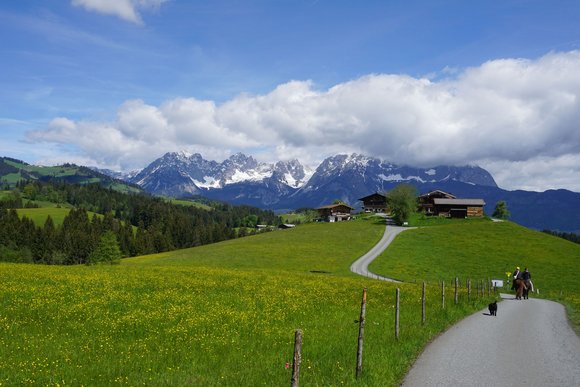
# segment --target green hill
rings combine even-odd
[[[36,226],[41,227],[45,224],[47,217],[50,216],[53,221],[55,226],[60,226],[63,222],[65,217],[69,214],[71,210],[70,208],[48,207],[44,207],[42,208],[32,208],[16,209],[17,213],[21,217],[25,216],[33,221]],[[104,215],[95,213],[87,210],[88,219],[92,219],[92,217],[96,215],[98,218],[102,219]]]
[[[120,192],[133,193],[142,192],[141,188],[112,178],[89,168],[70,164],[66,164],[58,166],[36,166],[28,164],[22,161],[6,157],[0,157],[0,183],[12,186],[23,180],[36,180],[77,184],[91,184],[98,183],[106,188],[111,188]]]
[[[46,207],[42,208],[32,208],[18,209],[16,210],[19,216],[21,217],[25,216],[32,220],[37,227],[42,227],[46,221],[47,217],[50,216],[56,226],[62,225],[64,218],[70,213],[70,208]],[[92,213],[89,214],[92,216]]]
[[[486,278],[507,280],[506,272],[513,272],[516,266],[529,267],[535,287],[540,289],[540,296],[564,301],[568,306],[577,328],[580,321],[580,285],[576,273],[580,268],[580,245],[562,239],[557,237],[525,228],[511,222],[478,222],[474,223],[454,223],[446,226],[421,228],[407,231],[401,234],[383,254],[369,266],[370,271],[406,281],[427,281],[436,282],[445,279],[449,284],[455,275],[464,278]]]
[[[0,383],[10,385],[25,383],[35,384],[222,385],[283,385],[289,383],[294,331],[298,327],[304,334],[300,383],[307,385],[397,386],[425,344],[455,321],[484,307],[494,296],[468,297],[462,288],[457,306],[450,300],[442,310],[437,279],[454,277],[467,271],[474,280],[503,273],[504,265],[529,264],[543,296],[556,294],[574,308],[579,292],[573,279],[578,268],[579,247],[564,240],[529,231],[511,223],[440,226],[408,231],[400,235],[381,259],[380,266],[396,257],[402,263],[393,269],[383,266],[386,275],[427,282],[427,324],[421,325],[421,288],[414,284],[401,284],[401,336],[396,340],[393,336],[395,285],[356,276],[347,270],[353,260],[367,251],[382,236],[383,226],[367,219],[333,224],[315,224],[189,249],[127,259],[117,266],[74,266],[68,267],[0,264],[3,280],[0,285]],[[364,286],[368,289],[363,374],[357,381],[354,376],[361,293]],[[427,249],[446,239],[462,246],[464,263],[443,262],[454,257],[444,247]],[[512,244],[511,255],[525,257],[532,250],[545,261],[516,262],[506,259],[504,239]],[[549,278],[561,278],[559,289],[553,289]],[[573,265],[564,273],[558,273],[562,265]],[[460,243],[467,237],[475,238],[470,242]],[[422,257],[436,261],[421,262]]]

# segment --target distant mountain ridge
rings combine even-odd
[[[313,172],[295,160],[284,162],[280,161],[274,164],[260,163],[252,157],[239,153],[232,156],[221,163],[206,160],[199,154],[188,154],[184,152],[171,152],[154,161],[140,172],[129,180],[154,194],[179,197],[190,194],[202,194],[215,189],[222,189],[227,186],[241,183],[248,184],[256,183],[279,186],[279,190],[286,191],[283,186],[287,187],[292,190],[304,184]]]
[[[451,166],[440,166],[428,168],[417,168],[405,166],[400,166],[374,158],[355,154],[350,155],[338,155],[327,158],[319,166],[309,181],[296,192],[293,196],[312,205],[331,201],[337,198],[349,203],[355,203],[357,199],[370,193],[387,191],[402,183],[407,183],[419,186],[423,184],[440,184],[451,181],[458,181],[466,184],[497,187],[496,183],[490,173],[480,167],[472,166],[455,167]]]
[[[375,191],[383,191],[394,183],[408,182],[425,183],[436,183],[448,181],[459,181],[469,184],[498,187],[493,177],[482,168],[471,166],[458,167],[442,166],[423,169],[397,165],[374,158],[356,154],[332,156],[326,159],[314,170],[304,166],[298,160],[280,161],[270,164],[257,162],[253,157],[238,153],[220,163],[206,160],[199,154],[188,154],[184,152],[170,152],[155,161],[129,180],[151,193],[176,197],[193,194],[200,194],[234,202],[241,201],[262,207],[265,205],[277,209],[284,207],[286,203],[301,202],[308,198],[307,203],[316,206],[322,204],[328,198],[317,195],[321,190],[327,192],[333,199],[339,198],[351,202],[370,190]]]
[[[183,152],[172,152],[164,155],[137,173],[125,174],[104,170],[92,174],[88,168],[72,166],[48,167],[34,167],[6,158],[0,158],[0,180],[6,181],[26,178],[55,179],[72,183],[82,183],[100,181],[107,186],[118,187],[119,180],[107,180],[105,174],[130,183],[124,190],[131,187],[140,187],[151,194],[175,197],[198,195],[235,204],[243,204],[280,211],[305,207],[318,207],[340,199],[357,208],[361,205],[358,199],[374,192],[385,192],[404,182],[415,185],[420,194],[436,189],[444,190],[461,198],[483,198],[486,203],[484,209],[487,215],[492,214],[498,200],[506,200],[513,221],[530,228],[580,233],[580,193],[563,190],[551,190],[543,192],[509,191],[499,188],[490,173],[478,166],[438,166],[427,168],[400,166],[376,158],[353,154],[348,155],[342,154],[329,157],[314,169],[303,165],[297,160],[262,163],[249,156],[239,153],[221,162],[206,160],[199,154],[190,154]]]
[[[402,166],[375,158],[357,154],[340,154],[326,158],[314,169],[302,165],[298,160],[284,161],[269,164],[256,161],[253,157],[238,153],[220,163],[206,160],[199,154],[188,154],[184,152],[166,153],[129,180],[151,193],[176,197],[195,194],[236,204],[245,204],[267,209],[284,210],[306,207],[317,207],[340,199],[356,207],[360,207],[359,198],[374,192],[385,192],[402,183],[414,184],[421,194],[436,189],[444,190],[464,198],[482,198],[486,201],[485,212],[491,214],[498,200],[506,200],[513,220],[527,227],[580,233],[580,194],[564,190],[542,192],[509,191],[499,188],[489,172],[477,166],[437,166],[426,168]]]

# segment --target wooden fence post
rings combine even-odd
[[[455,277],[455,287],[454,300],[455,304],[458,304],[458,277]]]
[[[301,358],[302,338],[302,332],[299,328],[295,332],[295,336],[294,351],[292,369],[291,387],[299,387],[299,378]]]
[[[490,289],[490,283],[489,279],[486,279],[485,287],[487,295],[488,297],[491,294]]]
[[[361,309],[359,321],[359,328],[358,343],[357,356],[356,375],[357,380],[362,372],[362,363],[363,347],[364,329],[365,321],[366,307],[367,289],[364,287],[361,304]]]
[[[468,302],[470,302],[471,290],[471,279],[467,279],[467,292]]]
[[[446,308],[445,307],[445,284],[444,280],[442,280],[441,285],[441,291],[442,305],[442,309]]]
[[[400,314],[400,290],[398,287],[396,290],[396,298],[395,317],[395,336],[397,340],[399,337],[399,327],[400,322],[399,318]]]
[[[425,282],[423,282],[422,289],[422,322],[423,326],[425,323],[426,315],[425,317],[426,309],[425,311],[426,297],[426,286]]]

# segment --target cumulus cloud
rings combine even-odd
[[[71,3],[75,6],[82,7],[89,11],[116,16],[124,20],[138,24],[142,24],[142,20],[139,10],[150,10],[159,8],[166,0],[72,0]]]
[[[75,144],[96,161],[110,165],[143,166],[166,151],[183,149],[200,152],[206,157],[244,151],[263,158],[282,159],[297,157],[306,162],[314,163],[333,153],[357,152],[402,164],[421,166],[479,164],[494,169],[499,183],[512,181],[508,164],[514,174],[530,173],[544,165],[562,168],[578,160],[580,153],[580,71],[580,51],[551,53],[537,59],[506,59],[490,61],[480,66],[453,72],[452,77],[434,80],[403,75],[373,74],[336,85],[326,90],[318,90],[311,81],[290,81],[263,95],[242,94],[221,104],[190,98],[178,98],[153,107],[140,100],[128,101],[120,106],[114,122],[74,121],[56,117],[45,130],[28,133],[31,140]],[[576,181],[580,181],[578,169],[572,168]]]
[[[508,161],[504,160],[488,161],[483,161],[479,164],[489,171],[494,177],[499,186],[510,189],[520,189],[534,191],[543,191],[549,189],[558,189],[565,188],[580,193],[580,154],[566,154],[558,157],[541,156],[523,161]]]

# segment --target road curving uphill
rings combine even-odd
[[[373,273],[368,270],[368,265],[385,250],[398,234],[406,230],[413,229],[409,227],[402,227],[391,225],[388,218],[387,220],[387,225],[382,238],[375,246],[364,255],[358,259],[351,265],[350,270],[355,273],[363,276],[390,282],[400,283],[402,281],[378,275]]]
[[[487,310],[475,313],[453,326],[427,346],[406,377],[402,385],[406,387],[445,386],[482,386],[509,387],[513,386],[538,387],[551,386],[580,387],[580,339],[571,327],[567,319],[564,307],[556,302],[540,299],[516,300],[513,295],[501,294],[502,302],[498,303],[498,316],[490,316]],[[351,265],[351,272],[375,279],[400,283],[396,279],[380,276],[369,271],[368,266],[393,240],[400,232],[410,229],[405,227],[398,227],[388,224],[381,240],[367,253]]]

